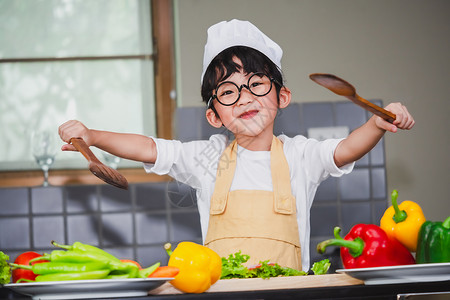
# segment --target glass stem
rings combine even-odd
[[[45,187],[49,186],[48,177],[49,169],[48,167],[44,167],[43,170],[44,175],[44,179],[43,186]]]

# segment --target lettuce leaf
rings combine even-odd
[[[311,269],[313,271],[314,275],[322,275],[327,273],[329,268],[331,266],[331,262],[330,264],[329,259],[324,259],[322,260],[314,263]]]
[[[307,273],[306,272],[286,267],[281,267],[280,265],[271,263],[270,264],[268,260],[266,261],[260,262],[260,266],[250,271],[256,275],[254,277],[262,278],[266,279],[266,278],[282,276],[300,276],[307,275]]]
[[[251,256],[244,254],[240,251],[234,254],[230,254],[228,258],[222,257],[222,270],[221,279],[242,278],[266,278],[282,276],[296,276],[307,275],[307,273],[303,271],[299,271],[291,268],[283,267],[277,264],[271,263],[267,260],[268,261],[261,261],[256,267],[249,269],[242,264],[246,263]]]
[[[243,264],[248,261],[250,257],[249,255],[241,254],[241,251],[234,254],[229,255],[228,259],[223,257],[222,258],[222,270],[221,279],[240,278],[250,278],[249,270]]]
[[[6,284],[10,282],[11,278],[11,269],[7,261],[9,260],[9,256],[0,251],[0,284]]]

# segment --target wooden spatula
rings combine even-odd
[[[309,75],[310,79],[314,81],[320,85],[328,89],[338,95],[344,96],[353,102],[358,105],[391,123],[396,119],[396,115],[378,106],[359,96],[356,92],[355,87],[348,82],[332,74],[322,73],[314,73]]]
[[[96,176],[105,182],[114,186],[124,189],[128,189],[128,183],[125,177],[115,170],[103,164],[94,154],[89,148],[82,138],[71,138],[71,144],[89,161],[89,170]]]

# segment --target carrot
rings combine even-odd
[[[176,276],[179,272],[179,268],[170,266],[163,266],[159,267],[152,273],[147,277],[152,278],[157,277],[160,278],[172,278]]]
[[[139,269],[142,269],[141,265],[137,262],[132,260],[126,259],[121,259],[120,261],[124,263],[132,263],[138,266]]]

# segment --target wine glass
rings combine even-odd
[[[48,177],[48,172],[50,167],[53,163],[57,152],[56,137],[52,131],[48,130],[39,130],[32,133],[32,152],[35,159],[37,163],[44,172],[44,179],[43,186],[49,186]]]

